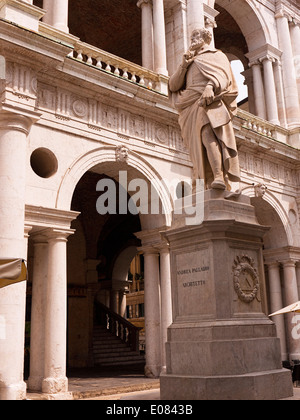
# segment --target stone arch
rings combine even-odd
[[[77,159],[70,167],[63,178],[57,194],[56,203],[56,208],[70,211],[73,193],[79,181],[86,172],[100,165],[108,165],[113,163],[117,164],[116,155],[116,148],[108,146],[93,150],[88,152]],[[161,202],[162,210],[162,214],[153,216],[152,215],[153,223],[148,224],[151,228],[162,226],[171,226],[173,204],[170,195],[159,174],[146,160],[136,153],[130,151],[126,159],[126,166],[123,162],[122,170],[130,168],[136,171],[136,173],[142,175],[147,182],[153,186]],[[141,224],[147,225],[147,223],[142,223],[151,215],[141,216]]]
[[[216,0],[215,4],[221,7],[227,11],[233,18],[239,26],[246,40],[248,46],[249,52],[253,51],[267,43],[272,43],[271,36],[269,29],[267,24],[252,0],[233,0],[229,2],[226,0]]]
[[[243,194],[251,198],[252,200],[252,204],[255,206],[258,219],[261,224],[271,225],[271,229],[267,236],[269,235],[268,240],[266,244],[268,248],[277,248],[285,246],[294,246],[294,241],[293,232],[288,215],[284,208],[278,199],[267,189],[263,197],[256,197],[255,188],[254,186],[250,186],[243,189]],[[271,218],[269,220],[269,224],[267,219],[263,212],[263,211],[272,213],[274,220],[273,224]],[[273,241],[272,246],[270,246],[271,241],[274,236],[277,236],[276,240]],[[277,224],[275,223],[280,222]]]

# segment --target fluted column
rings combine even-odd
[[[287,16],[281,11],[276,15],[279,41],[279,47],[282,51],[283,81],[284,86],[287,120],[288,126],[291,128],[300,126],[300,113],[298,92],[293,52],[288,20]]]
[[[284,282],[285,300],[286,306],[290,305],[298,301],[299,299],[297,282],[296,271],[296,262],[293,260],[283,261],[284,275]],[[300,360],[300,340],[294,339],[292,331],[294,327],[292,320],[295,314],[287,314],[288,336],[288,344],[290,356],[290,360]]]
[[[68,381],[66,375],[67,332],[67,238],[73,232],[55,229],[50,229],[47,234],[49,247],[48,260],[47,299],[45,313],[45,367],[44,378],[42,386],[42,392],[49,394],[54,394],[63,393],[68,391]]]
[[[172,305],[171,282],[171,277],[170,254],[169,247],[166,246],[160,250],[160,275],[161,297],[161,333],[162,355],[162,371],[166,371],[166,352],[165,345],[167,341],[167,331],[168,327],[172,324],[173,317],[172,316]]]
[[[159,278],[159,253],[155,250],[149,249],[144,252],[144,280],[145,328],[146,350],[146,361],[145,374],[149,377],[159,377],[161,370],[161,342],[160,337],[161,333],[160,320],[160,301]]]
[[[152,4],[152,0],[138,0],[137,6],[141,8],[142,16],[142,63],[143,67],[153,70],[154,68],[153,45],[153,21]]]
[[[153,18],[154,40],[154,71],[160,74],[168,76],[167,66],[166,43],[165,19],[164,16],[164,0],[153,0]]]
[[[278,110],[275,84],[273,68],[273,63],[274,59],[268,55],[260,60],[263,64],[264,74],[264,81],[265,93],[267,112],[267,118],[271,123],[279,125]]]
[[[261,118],[265,119],[267,118],[266,109],[265,99],[264,86],[262,75],[261,66],[261,64],[257,61],[249,65],[252,69],[253,75],[253,86],[254,90],[255,102],[256,114]]]
[[[24,231],[26,154],[26,140],[33,121],[25,116],[7,112],[0,112],[0,222],[0,258],[4,259],[17,258],[26,258]],[[0,289],[0,322],[1,326],[0,345],[0,400],[21,400],[26,398],[26,386],[23,379],[24,357],[25,315],[26,291],[26,282],[22,282]]]
[[[281,289],[280,274],[280,264],[277,262],[273,262],[268,264],[269,283],[270,291],[270,304],[271,314],[283,308],[283,302]],[[273,320],[276,325],[277,335],[280,339],[281,349],[282,361],[288,360],[286,342],[285,326],[284,315],[274,316]]]
[[[43,0],[43,7],[47,12],[44,17],[43,21],[57,29],[69,33],[68,22],[68,14],[69,0]]]

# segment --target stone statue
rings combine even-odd
[[[194,179],[203,179],[207,188],[222,189],[220,190],[231,189],[229,182],[240,182],[240,170],[235,137],[232,123],[232,119],[237,110],[237,104],[238,88],[229,61],[224,53],[211,47],[212,35],[208,30],[202,29],[192,31],[190,50],[183,56],[183,62],[175,73],[170,79],[169,84],[170,93],[174,106],[178,111],[183,140],[190,153],[194,171]]]

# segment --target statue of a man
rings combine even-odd
[[[228,187],[230,189],[228,181],[240,182],[240,170],[235,137],[232,123],[232,119],[237,110],[237,104],[238,88],[229,61],[224,53],[211,47],[212,35],[207,29],[200,29],[192,31],[191,44],[189,51],[184,55],[182,63],[174,75],[170,78],[169,89],[175,107],[179,113],[179,123],[181,127],[182,135],[185,145],[189,150],[194,170],[194,179],[205,179],[206,188],[212,188],[224,190]]]

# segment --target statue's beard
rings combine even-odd
[[[203,47],[204,45],[203,41],[196,41],[192,43],[190,47],[190,51],[197,51]]]

